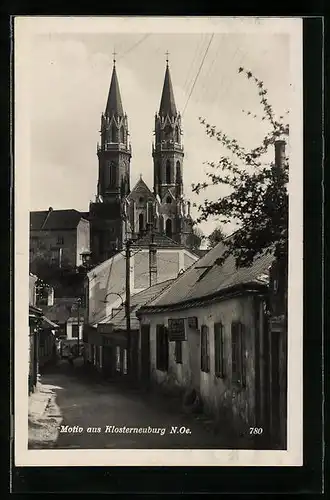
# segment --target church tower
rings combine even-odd
[[[126,198],[130,191],[130,170],[131,148],[128,137],[129,136],[127,115],[124,113],[118,80],[115,59],[114,60],[111,81],[105,109],[101,116],[101,142],[97,145],[98,167],[98,180],[96,202],[90,204],[90,213],[92,257],[95,262],[101,262],[112,256],[116,251],[121,250],[126,234],[125,224]]]
[[[152,149],[152,153],[154,165],[154,193],[158,201],[159,205],[158,230],[164,233],[179,243],[185,244],[188,236],[192,230],[192,226],[189,206],[184,202],[183,195],[183,166],[184,150],[182,142],[182,137],[181,116],[178,112],[176,106],[171,78],[169,64],[167,58],[164,82],[160,104],[159,111],[155,116],[155,139]]]
[[[101,143],[97,149],[99,164],[99,174],[97,196],[105,202],[112,201],[119,199],[127,195],[130,190],[130,169],[131,149],[128,140],[128,128],[127,115],[124,114],[120,92],[116,68],[114,59],[114,64],[108,97],[105,110],[101,117]]]

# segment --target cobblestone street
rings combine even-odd
[[[52,448],[80,448],[84,449],[123,448],[216,448],[245,448],[252,447],[252,443],[233,442],[234,438],[227,429],[215,431],[209,420],[205,417],[186,414],[180,410],[180,405],[174,401],[153,393],[147,394],[102,380],[86,374],[81,367],[72,367],[66,362],[61,362],[58,366],[42,376],[39,390],[30,398],[29,409],[29,449]],[[127,428],[143,428],[140,434],[133,430],[126,432]],[[124,432],[120,432],[117,428],[124,428]],[[176,433],[170,430],[176,427]],[[65,430],[68,425],[67,432],[59,432]]]

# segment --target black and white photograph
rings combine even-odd
[[[15,465],[273,465],[302,465],[302,195],[303,178],[302,47],[302,23],[300,18],[274,18],[40,17],[15,18],[15,422]]]

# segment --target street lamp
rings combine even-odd
[[[110,295],[114,295],[118,296],[121,300],[121,306],[125,305],[124,304],[124,301],[122,297],[119,293],[114,292],[110,292],[105,295],[104,300],[103,300],[100,302],[107,303],[107,302],[106,298]]]

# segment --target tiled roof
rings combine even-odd
[[[131,322],[131,329],[134,330],[139,329],[139,322],[136,316],[136,312],[141,306],[145,305],[157,297],[167,288],[172,284],[174,280],[167,280],[167,281],[160,283],[154,285],[136,294],[131,297],[131,312],[130,316]],[[107,323],[112,325],[115,330],[126,330],[126,315],[125,308],[123,305],[115,315],[107,319],[102,321],[102,323]]]
[[[122,117],[124,115],[119,86],[116,69],[114,65],[112,75],[109,92],[105,111],[106,115],[110,117],[114,115]]]
[[[177,115],[177,111],[174,96],[170,73],[168,65],[167,64],[165,75],[163,88],[160,106],[159,115],[164,116],[168,115],[172,117]]]
[[[64,210],[38,211],[30,212],[30,230],[48,230],[71,229],[75,229],[78,225],[81,219],[83,218],[81,213],[78,211],[73,209]]]
[[[158,233],[154,233],[154,238],[153,240],[156,245],[157,248],[173,248],[171,247],[179,248],[183,248],[183,246],[179,244],[170,238],[165,235]],[[148,232],[140,238],[135,242],[133,246],[138,247],[149,247],[150,244],[152,240],[152,237],[150,232]]]
[[[274,259],[272,254],[264,254],[255,259],[254,263],[250,267],[242,268],[236,268],[234,256],[229,256],[221,267],[215,261],[220,258],[227,247],[221,242],[213,248],[195,263],[181,276],[177,279],[165,294],[148,304],[148,306],[160,308],[165,307],[169,308],[174,305],[190,303],[201,299],[203,300],[241,285],[254,285],[265,286],[267,280],[265,279],[269,268]]]

